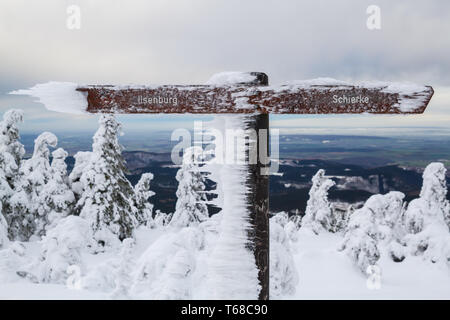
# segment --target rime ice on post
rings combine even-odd
[[[433,94],[432,87],[409,84],[376,82],[355,84],[329,79],[319,79],[293,82],[277,86],[268,86],[268,78],[266,74],[258,72],[249,73],[228,73],[216,75],[208,85],[114,86],[103,85],[81,86],[71,83],[55,83],[39,84],[28,90],[20,90],[12,93],[35,96],[51,110],[64,112],[89,113],[182,113],[205,114],[244,114],[242,128],[254,128],[258,132],[269,129],[269,113],[282,114],[342,114],[346,113],[407,114],[423,113]],[[258,158],[257,164],[247,164],[244,172],[239,172],[241,178],[247,187],[244,195],[246,204],[243,210],[241,218],[248,212],[248,220],[250,227],[246,236],[254,256],[258,275],[260,299],[269,299],[269,275],[268,264],[269,235],[268,212],[269,208],[268,177],[265,173],[267,147]],[[258,151],[267,146],[267,135],[263,138],[257,134],[255,143],[250,148],[258,147]],[[240,257],[229,257],[233,259]]]

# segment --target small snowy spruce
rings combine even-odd
[[[355,211],[351,216],[340,249],[347,253],[361,271],[366,272],[368,266],[375,265],[383,252],[387,251],[392,256],[392,245],[396,242],[399,237],[399,222],[404,208],[403,203],[404,193],[394,191],[384,195],[377,194],[370,197],[366,202],[363,207]]]
[[[40,210],[46,221],[45,224],[45,229],[55,226],[57,222],[68,215],[72,212],[75,199],[74,194],[70,188],[68,183],[67,170],[67,166],[65,162],[68,153],[61,148],[59,148],[52,153],[53,159],[51,165],[51,175],[49,181],[46,183],[39,196]]]
[[[446,198],[447,191],[446,182],[446,169],[442,163],[435,162],[428,165],[423,173],[423,184],[419,198],[411,201],[404,215],[404,223],[406,230],[406,234],[403,241],[407,247],[410,254],[418,256],[423,256],[425,259],[434,263],[439,262],[447,264],[450,258],[450,233],[449,228],[445,221],[445,217],[449,215],[450,206],[449,202]]]
[[[334,232],[334,227],[336,224],[335,218],[333,214],[331,206],[328,200],[328,190],[335,185],[335,182],[325,177],[325,171],[321,169],[312,177],[312,186],[309,192],[309,197],[307,204],[305,215],[302,220],[302,228],[305,230],[309,230],[316,234],[318,234],[325,231]]]
[[[76,202],[80,199],[84,191],[84,186],[80,179],[85,169],[89,164],[93,153],[89,151],[79,151],[74,155],[75,163],[73,168],[69,176],[69,184],[75,196]]]
[[[23,121],[23,111],[13,109],[4,113],[3,119],[0,123],[0,198],[2,210],[1,211],[8,223],[9,226],[14,218],[14,216],[10,203],[10,198],[14,193],[13,189],[22,158],[25,153],[23,145],[18,141],[19,137],[19,132],[17,124]],[[11,237],[14,238],[18,236],[18,231],[13,228],[9,232]]]
[[[139,224],[150,226],[153,224],[152,216],[153,212],[153,205],[149,202],[149,198],[156,194],[150,190],[150,183],[153,178],[154,177],[152,173],[144,173],[134,188],[135,196],[135,205],[138,211],[137,219]]]
[[[0,250],[4,248],[8,245],[9,241],[8,236],[8,232],[6,219],[4,218],[1,212],[0,213]]]
[[[298,276],[297,269],[295,265],[289,243],[289,240],[283,227],[275,217],[270,219],[270,294],[271,298],[281,297],[282,296],[295,294],[295,289],[298,283]],[[286,224],[285,228],[292,222],[291,221]]]
[[[178,171],[176,177],[179,184],[176,194],[177,198],[176,209],[172,217],[170,224],[171,226],[180,227],[185,227],[198,224],[208,218],[208,209],[206,204],[205,183],[205,175],[201,171],[199,165],[200,161],[201,149],[197,147],[190,147],[185,150],[182,167]]]
[[[60,220],[55,227],[49,230],[42,241],[41,253],[38,261],[30,269],[30,273],[37,272],[36,277],[39,282],[64,283],[68,276],[68,269],[71,265],[83,270],[82,254],[83,250],[93,245],[92,239],[92,231],[88,222],[80,217],[71,215]]]
[[[278,224],[283,227],[289,222],[289,216],[287,212],[283,211],[282,211],[273,215],[270,219],[270,221],[272,221]]]
[[[290,220],[289,221],[284,227],[284,230],[287,236],[290,241],[295,242],[298,240],[298,226],[294,221]]]
[[[333,230],[335,232],[340,232],[345,231],[345,230],[347,226],[350,215],[355,211],[356,207],[359,204],[351,204],[340,202],[333,202],[332,204],[331,202],[331,207],[334,217],[335,225],[334,223]]]
[[[119,245],[118,241],[132,237],[134,229],[137,225],[137,210],[134,204],[134,190],[125,175],[126,170],[125,161],[121,153],[122,149],[118,140],[118,136],[122,128],[113,115],[105,114],[99,118],[99,128],[93,137],[93,150],[87,163],[83,163],[84,168],[79,180],[81,184],[77,191],[83,190],[74,211],[90,223],[95,237],[100,244],[108,246]],[[77,180],[72,175],[72,184]]]
[[[0,169],[7,179],[11,186],[13,186],[12,182],[17,174],[18,172],[20,163],[25,153],[23,145],[18,141],[20,137],[17,124],[23,121],[23,111],[21,110],[11,109],[4,113],[3,117],[3,121],[0,122],[0,153],[2,157],[0,159]]]
[[[156,210],[155,215],[153,219],[153,224],[157,227],[161,227],[169,225],[172,217],[173,213],[166,213],[159,210]]]
[[[279,212],[272,217],[270,219],[271,223],[275,223],[283,228],[289,240],[293,241],[293,242],[297,241],[297,234],[299,226],[297,217],[289,217],[288,213],[281,211],[283,212]]]
[[[49,147],[55,147],[57,143],[57,137],[52,133],[48,132],[44,132],[35,139],[34,151],[32,157],[22,162],[15,183],[15,192],[10,201],[12,209],[12,218],[9,224],[11,237],[16,240],[28,240],[32,235],[41,236],[45,234],[46,217],[47,213],[40,200],[41,193],[44,187],[51,178],[51,170],[49,156],[50,154]]]

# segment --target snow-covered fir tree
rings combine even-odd
[[[12,182],[18,172],[21,160],[25,152],[23,145],[19,141],[19,131],[17,124],[23,121],[23,111],[21,110],[12,109],[5,112],[3,116],[3,119],[0,123],[0,169],[12,186]]]
[[[394,191],[384,195],[377,194],[370,197],[366,202],[363,207],[355,211],[351,216],[340,249],[346,252],[362,272],[366,272],[368,266],[376,264],[382,253],[387,252],[393,257],[393,250],[397,251],[396,242],[400,236],[399,233],[399,224],[404,208],[403,201],[404,193]]]
[[[44,132],[35,139],[34,151],[32,157],[22,162],[19,171],[17,178],[15,179],[14,194],[9,201],[12,209],[10,222],[8,220],[11,238],[19,240],[27,240],[33,235],[40,236],[44,235],[45,231],[46,219],[47,212],[43,209],[40,197],[42,190],[51,178],[51,170],[49,156],[50,154],[49,147],[55,147],[57,143],[57,137],[52,133],[48,132]]]
[[[71,213],[75,202],[75,198],[74,194],[70,188],[68,182],[67,171],[67,167],[65,160],[68,155],[66,151],[61,148],[59,148],[52,152],[53,159],[51,165],[51,174],[50,178],[42,190],[39,196],[39,202],[40,206],[38,210],[39,215],[45,217],[45,229],[55,226],[57,222]]]
[[[319,169],[312,179],[312,186],[309,192],[309,197],[306,208],[305,215],[302,220],[302,230],[309,230],[317,234],[325,231],[334,232],[334,228],[336,224],[336,220],[333,214],[331,206],[328,200],[328,190],[335,185],[335,182],[325,176],[325,170]]]
[[[369,211],[371,210],[366,207],[364,207],[354,212],[347,227],[343,242],[340,249],[346,252],[348,256],[352,259],[355,264],[362,272],[366,272],[368,266],[376,264],[381,255],[378,247],[375,235],[377,231],[372,216]]]
[[[442,163],[437,162],[428,164],[423,173],[423,184],[419,198],[411,201],[404,215],[404,223],[406,234],[402,241],[407,247],[409,253],[413,255],[419,255],[432,262],[442,262],[447,264],[450,259],[450,231],[445,219],[448,215],[450,210],[450,206],[449,202],[446,198],[447,193],[446,180],[446,169]]]
[[[278,224],[283,227],[289,222],[289,216],[287,212],[283,211],[282,211],[273,215],[270,219],[270,221],[272,221]]]
[[[294,216],[289,216],[288,212],[283,211],[277,213],[270,218],[271,223],[277,224],[283,228],[288,239],[294,242],[297,241],[297,234],[300,226],[299,221],[299,216],[293,215]]]
[[[43,239],[39,259],[28,267],[29,273],[34,274],[37,280],[41,282],[64,283],[69,275],[67,272],[69,266],[75,266],[81,270],[84,266],[82,258],[82,251],[87,248],[94,246],[91,227],[87,221],[77,216],[71,215],[60,220],[55,227],[49,230]]]
[[[290,241],[295,242],[298,240],[298,230],[299,230],[298,226],[293,220],[289,220],[289,222],[284,226],[284,230],[287,236]]]
[[[3,171],[0,168],[0,248],[2,247],[1,242],[2,244],[2,237],[8,235],[7,223],[5,218],[1,212],[7,212],[11,210],[10,205],[10,198],[13,193],[13,191],[7,180],[7,179]],[[0,163],[2,160],[2,155],[0,155]],[[11,215],[6,216],[11,219]],[[6,228],[6,231],[4,232],[3,228]]]
[[[450,231],[450,209],[447,213],[446,217],[445,215],[445,220]]]
[[[163,212],[160,210],[156,210],[155,213],[155,215],[153,219],[153,223],[156,227],[160,227],[167,226],[170,222],[173,215],[173,213],[167,213]]]
[[[139,224],[150,226],[153,224],[152,213],[153,215],[153,204],[149,203],[149,198],[156,194],[150,190],[150,184],[154,177],[152,173],[144,173],[134,188],[135,196],[135,205],[138,211],[137,219]]]
[[[88,162],[84,167],[80,179],[82,193],[76,205],[76,212],[90,223],[99,244],[109,245],[118,244],[118,240],[122,240],[133,236],[133,231],[137,224],[137,209],[134,204],[134,190],[125,175],[126,170],[125,161],[121,153],[122,149],[118,140],[118,136],[121,131],[121,126],[112,115],[106,114],[100,116],[98,129],[93,138],[93,150]]]
[[[75,196],[76,202],[80,199],[84,191],[84,186],[80,179],[84,172],[86,167],[90,164],[91,158],[93,153],[90,151],[79,151],[74,155],[75,163],[73,168],[69,176],[69,184]]]
[[[349,218],[354,211],[355,211],[358,206],[358,204],[351,204],[340,202],[335,202],[331,203],[331,208],[333,213],[335,224],[333,227],[334,232],[338,232],[345,231],[346,228],[348,223]]]
[[[22,158],[25,153],[23,145],[18,141],[19,137],[19,132],[17,124],[23,121],[23,111],[14,109],[4,112],[3,119],[0,123],[0,200],[2,209],[1,211],[8,222],[11,223],[13,216],[12,209],[10,205],[10,198],[14,192],[13,190],[15,181],[17,176]],[[15,231],[11,230],[11,232],[15,234]]]
[[[176,193],[177,197],[176,209],[172,217],[170,224],[171,226],[180,227],[184,227],[197,224],[207,219],[208,217],[208,211],[206,203],[205,184],[205,176],[199,167],[201,152],[203,151],[198,147],[191,147],[186,149],[183,158],[183,163],[176,176],[178,183],[178,188]]]
[[[278,214],[270,219],[270,294],[271,298],[274,298],[295,293],[295,289],[298,283],[298,276],[297,269],[295,265],[289,243],[289,239],[286,233],[286,227],[294,225],[292,221],[287,221],[283,216],[282,212],[280,217]],[[284,228],[280,222],[285,221]]]
[[[0,213],[0,249],[2,249],[7,246],[8,242],[9,244],[8,233],[7,224],[6,220],[3,216],[1,212]]]
[[[299,210],[297,209],[295,209],[293,213],[289,218],[289,220],[293,222],[296,226],[298,230],[301,226],[302,215],[301,215]]]

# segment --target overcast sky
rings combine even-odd
[[[372,80],[410,81],[434,86],[435,94],[425,114],[414,116],[276,116],[271,123],[272,127],[280,127],[294,131],[307,127],[320,127],[338,130],[377,127],[433,127],[440,130],[450,129],[450,1],[416,1],[344,0],[340,1],[250,0],[243,1],[231,0],[98,0],[94,1],[58,0],[48,1],[2,0],[0,4],[0,113],[12,107],[25,109],[26,122],[21,128],[23,132],[95,130],[95,117],[83,116],[75,117],[48,111],[28,97],[6,95],[9,91],[52,80],[94,84],[146,84],[150,83],[171,84],[204,83],[213,73],[232,70],[266,72],[272,85],[296,79],[330,77],[349,81]],[[146,127],[158,130],[190,125],[194,117],[164,116],[124,116],[125,129],[133,130]],[[366,9],[372,3],[381,8],[381,30],[368,30]],[[66,26],[68,15],[66,11],[69,5],[78,5],[81,10],[81,30],[69,30]]]

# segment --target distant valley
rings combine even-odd
[[[312,177],[321,167],[337,184],[330,191],[330,200],[339,202],[352,203],[364,201],[373,194],[395,190],[405,192],[407,202],[418,196],[422,182],[421,172],[428,163],[434,161],[442,161],[450,170],[450,141],[448,136],[412,137],[384,137],[328,135],[285,135],[280,137],[280,160],[279,175],[270,176],[270,212],[299,210],[301,214],[305,209]],[[177,170],[170,158],[170,151],[176,143],[161,132],[150,137],[136,136],[129,136],[121,141],[125,148],[123,153],[129,170],[128,177],[133,184],[137,182],[143,172],[152,172],[155,176],[151,189],[157,193],[151,200],[156,209],[165,212],[173,212],[175,207],[177,182],[175,176]],[[71,155],[67,160],[69,171],[73,166],[74,160],[72,156],[78,150],[90,150],[91,138],[87,136],[71,136],[61,136],[59,145],[69,151]],[[28,152],[32,150],[34,136],[26,136],[21,138]],[[217,209],[211,208],[211,212],[217,212]]]

